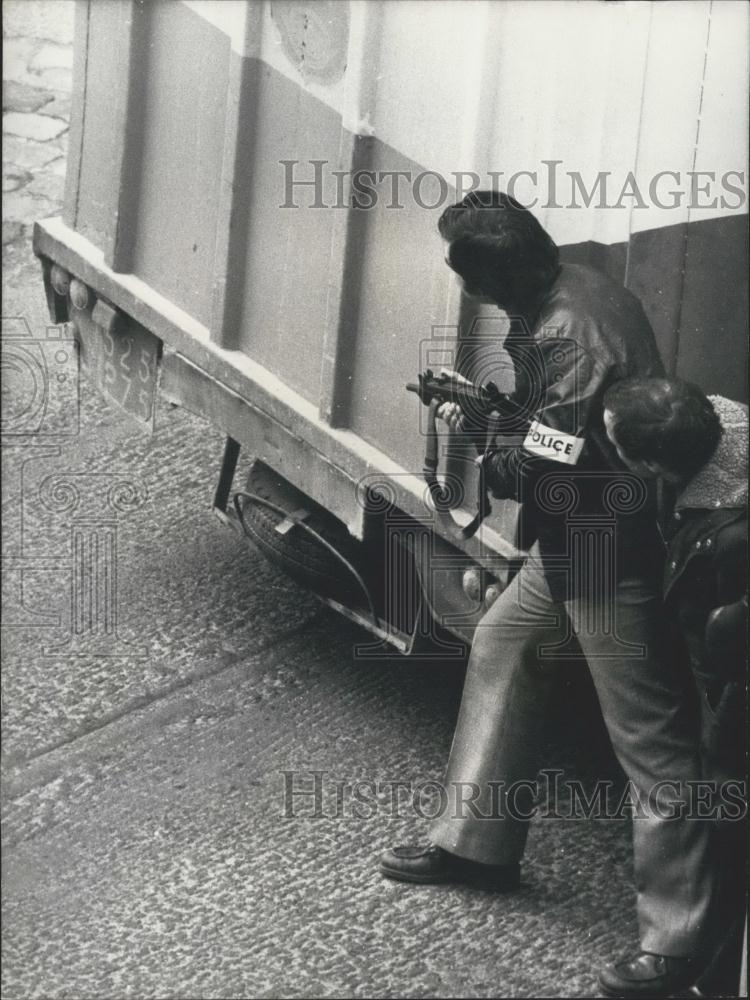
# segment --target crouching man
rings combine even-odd
[[[604,420],[607,433],[623,462],[640,476],[661,478],[677,494],[666,520],[667,559],[663,587],[665,608],[675,633],[676,648],[684,650],[694,675],[700,706],[704,778],[718,786],[723,782],[742,783],[746,766],[747,490],[748,407],[721,397],[706,397],[697,386],[676,379],[627,379],[611,387],[604,397]],[[720,885],[713,924],[716,936],[716,959],[698,983],[698,995],[732,994],[738,983],[745,881],[744,822],[718,822],[714,832],[715,863]]]

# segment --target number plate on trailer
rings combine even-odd
[[[82,340],[85,359],[98,387],[109,400],[148,430],[153,430],[157,384],[158,366],[162,342],[147,330],[122,314],[117,313],[104,303],[98,302],[92,314],[92,328]]]
[[[124,333],[103,329],[99,370],[97,374],[97,383],[110,400],[132,417],[149,428],[153,427],[157,382],[157,371],[161,341],[144,328],[130,326]]]

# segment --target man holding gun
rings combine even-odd
[[[599,977],[602,991],[621,996],[663,996],[691,984],[699,973],[714,891],[707,824],[682,818],[678,790],[701,775],[698,747],[683,679],[664,649],[659,586],[663,548],[657,534],[653,497],[643,480],[629,472],[607,437],[603,421],[603,394],[622,378],[662,376],[663,370],[652,331],[638,300],[621,286],[589,268],[559,264],[557,247],[533,215],[504,193],[475,191],[443,213],[438,227],[447,245],[447,263],[460,276],[465,294],[489,299],[508,315],[512,325],[503,346],[512,359],[516,378],[514,399],[527,409],[530,427],[521,445],[487,450],[482,459],[486,482],[495,497],[522,501],[526,531],[537,537],[521,570],[489,609],[476,630],[445,782],[449,807],[434,821],[427,846],[394,847],[382,856],[381,871],[390,878],[420,883],[467,880],[509,891],[518,886],[531,802],[506,796],[507,788],[532,788],[538,771],[537,751],[554,660],[550,650],[575,647],[585,655],[615,752],[648,814],[634,821],[634,849],[641,951],[627,960],[607,967]],[[594,552],[571,545],[570,514],[601,527],[613,544]],[[458,431],[468,422],[460,406],[446,402],[438,414]]]

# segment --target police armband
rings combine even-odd
[[[536,457],[568,465],[576,465],[583,449],[585,442],[583,438],[549,427],[538,420],[534,420],[529,427],[523,446],[525,451]]]

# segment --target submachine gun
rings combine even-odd
[[[528,417],[522,407],[507,394],[500,391],[494,382],[489,381],[479,386],[452,372],[443,371],[436,375],[428,369],[418,375],[418,383],[408,383],[405,389],[418,395],[422,403],[429,408],[427,440],[423,472],[437,514],[446,530],[452,537],[463,540],[473,537],[485,517],[491,513],[484,463],[480,463],[476,514],[469,524],[461,527],[450,513],[455,501],[456,493],[449,484],[443,485],[437,480],[439,441],[437,426],[437,411],[442,404],[449,402],[459,404],[471,428],[478,427],[485,430],[483,459],[487,456],[501,424],[511,424],[514,431],[528,425]]]

